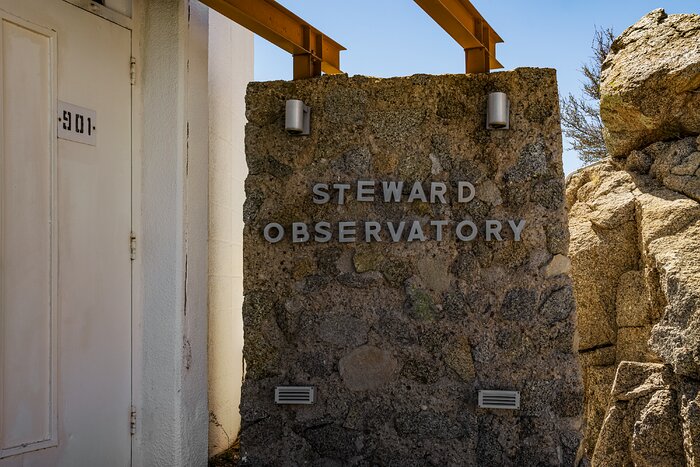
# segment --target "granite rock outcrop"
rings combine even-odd
[[[662,10],[654,10],[616,39],[603,67],[601,111],[611,158],[581,170],[568,177],[566,194],[571,238],[569,252],[577,306],[578,349],[584,375],[586,431],[579,458],[596,466],[700,466],[700,240],[700,115],[700,15],[668,15]]]
[[[629,158],[601,162],[573,174],[568,181],[569,224],[571,239],[569,252],[577,304],[579,353],[584,372],[587,426],[583,449],[596,465],[626,465],[616,458],[621,456],[637,465],[650,465],[635,459],[631,447],[633,428],[651,430],[650,424],[671,423],[678,428],[664,436],[678,435],[678,442],[683,445],[684,428],[693,431],[700,420],[683,418],[682,404],[695,400],[698,395],[692,391],[700,381],[700,206],[695,199],[671,189],[655,176],[657,166],[667,162],[663,156],[644,172],[632,169]],[[689,137],[674,142],[657,143],[641,151],[648,157],[658,154],[674,154],[677,166],[681,166],[700,151],[700,139]],[[666,419],[645,417],[644,408],[658,391],[663,391]],[[665,383],[653,384],[643,377],[633,389],[625,379],[635,381],[631,374],[635,371],[647,371],[661,376],[651,378]],[[674,450],[661,465],[683,465],[683,450]],[[648,446],[648,442],[639,441],[638,446]],[[657,439],[646,431],[649,440]],[[614,457],[605,457],[606,453],[614,453]],[[669,444],[658,438],[664,446]]]

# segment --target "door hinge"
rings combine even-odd
[[[135,407],[131,406],[130,417],[130,434],[135,436],[136,432],[136,411]]]
[[[130,259],[135,261],[136,257],[136,237],[133,231],[130,235]]]
[[[134,86],[136,79],[136,60],[133,56],[130,59],[130,84]]]

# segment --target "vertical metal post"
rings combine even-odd
[[[466,73],[487,73],[490,71],[489,62],[489,56],[486,49],[482,47],[466,49],[465,50]]]
[[[297,54],[293,55],[293,79],[296,80],[309,78],[320,75],[314,73],[314,66],[313,59],[311,54],[305,53],[303,54]]]
[[[489,35],[489,29],[487,24],[479,18],[474,18],[474,36],[480,43],[485,45],[483,47],[471,48],[465,49],[466,73],[486,73],[490,72],[490,59],[488,47]]]
[[[304,49],[309,51],[309,53],[293,54],[293,80],[304,79],[322,75],[322,64],[323,34],[313,34],[308,26],[303,26],[303,36],[302,43]]]

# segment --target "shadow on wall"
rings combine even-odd
[[[246,85],[253,77],[253,34],[212,10],[209,10],[209,302],[208,376],[209,384],[209,456],[216,455],[236,442],[240,426],[239,401],[244,368],[242,355],[243,339],[242,305],[243,301],[243,226],[244,179],[247,173],[244,152],[245,107],[244,100]]]

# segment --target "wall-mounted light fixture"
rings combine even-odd
[[[309,106],[305,105],[303,101],[299,100],[286,100],[285,117],[285,130],[291,135],[309,135],[310,129],[310,110]]]
[[[502,92],[493,92],[488,95],[487,120],[486,129],[509,129],[509,119],[510,103],[506,94]]]

